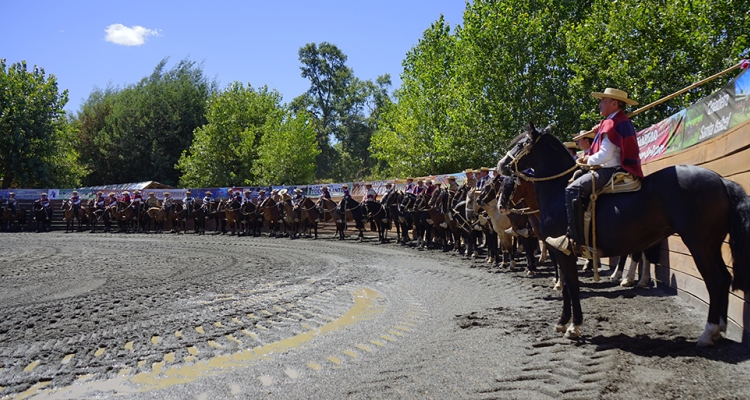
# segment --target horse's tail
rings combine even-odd
[[[731,204],[729,227],[730,237],[730,245],[733,262],[734,277],[732,287],[746,292],[750,291],[750,198],[739,184],[725,179],[722,179]]]

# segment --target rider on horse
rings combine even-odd
[[[587,165],[601,167],[589,173],[584,173],[565,188],[565,197],[569,231],[569,235],[553,238],[549,237],[545,241],[567,255],[571,254],[573,243],[579,245],[583,243],[583,233],[582,219],[584,204],[592,193],[592,180],[597,190],[606,184],[615,172],[624,170],[639,178],[643,178],[635,127],[624,112],[626,105],[637,105],[637,102],[629,98],[627,93],[616,89],[608,88],[603,92],[595,92],[591,95],[600,99],[599,106],[600,114],[606,118],[601,121],[589,154],[577,159],[578,163]]]
[[[96,195],[95,202],[95,208],[97,211],[100,210],[104,210],[105,208],[105,199],[102,191],[98,191]]]
[[[166,214],[169,216],[171,210],[174,205],[174,199],[170,197],[170,193],[165,191],[164,196],[164,200],[162,205],[164,209]]]
[[[47,192],[42,192],[41,195],[41,199],[38,200],[39,203],[43,208],[46,214],[48,220],[51,216],[51,209],[50,207],[51,203],[47,196]]]
[[[316,203],[316,206],[318,210],[318,217],[317,222],[319,222],[323,220],[324,212],[323,203],[324,199],[328,199],[331,200],[331,195],[329,191],[327,186],[322,186],[321,190],[321,194],[318,199]]]
[[[343,184],[342,189],[343,197],[339,204],[339,206],[340,212],[342,216],[345,215],[346,210],[347,206],[347,201],[352,198],[347,184]]]
[[[292,204],[296,214],[294,222],[298,222],[301,218],[301,210],[302,212],[301,206],[304,201],[305,197],[303,194],[301,189],[297,188],[294,189],[295,195],[292,199]]]
[[[487,167],[481,167],[479,170],[479,177],[476,183],[476,189],[480,190],[488,183],[489,179],[489,168]]]
[[[6,202],[6,208],[9,208],[11,212],[15,215],[18,202],[15,196],[16,196],[15,192],[9,192],[9,197]]]
[[[120,201],[129,205],[131,204],[132,200],[128,191],[124,191],[121,195],[121,199]]]
[[[412,193],[412,191],[414,187],[413,178],[409,177],[407,177],[406,180],[407,181],[406,184],[404,191],[404,193]]]
[[[159,200],[155,197],[154,192],[149,192],[149,196],[145,202],[147,210],[149,208],[159,207]]]
[[[142,195],[140,191],[135,189],[133,198],[132,203],[133,204],[136,216],[140,216],[141,204],[143,201]]]
[[[195,199],[191,196],[192,192],[188,189],[185,193],[185,197],[182,201],[184,206],[185,206],[186,212],[188,216],[192,213],[194,206]]]
[[[363,195],[362,202],[373,201],[375,201],[377,197],[377,192],[372,188],[372,184],[368,182],[368,183],[365,184],[365,191]]]
[[[81,206],[81,201],[82,201],[77,191],[74,190],[68,202],[72,209],[73,210],[75,219],[80,221],[79,217],[79,213]]]

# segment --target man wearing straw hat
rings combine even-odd
[[[608,88],[603,92],[593,92],[592,96],[600,99],[599,106],[600,114],[606,118],[601,121],[588,155],[584,155],[578,159],[579,163],[600,168],[583,174],[572,182],[565,190],[565,194],[569,231],[569,235],[545,239],[547,243],[566,254],[570,254],[572,249],[571,240],[579,245],[583,243],[583,228],[582,219],[584,204],[592,193],[592,178],[597,190],[605,185],[617,170],[624,170],[638,177],[643,179],[635,127],[624,112],[626,105],[637,105],[637,102],[629,98],[627,92],[612,88]]]

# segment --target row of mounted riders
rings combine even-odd
[[[344,239],[348,224],[353,223],[359,240],[364,238],[365,224],[369,223],[372,230],[378,231],[379,242],[388,242],[388,232],[395,228],[398,242],[405,245],[415,241],[419,248],[440,248],[446,251],[453,250],[474,258],[478,256],[477,244],[484,236],[488,263],[512,262],[513,230],[533,233],[517,237],[527,251],[527,269],[535,271],[533,252],[538,249],[538,238],[533,235],[537,220],[522,198],[529,198],[529,194],[515,188],[514,184],[506,185],[508,197],[503,204],[516,212],[501,213],[498,206],[503,180],[497,177],[482,188],[477,188],[472,180],[453,190],[436,190],[429,196],[393,190],[387,192],[380,200],[359,202],[348,196],[337,203],[325,197],[316,200],[306,197],[294,201],[289,194],[268,196],[259,202],[243,201],[238,197],[227,200],[213,200],[204,204],[199,201],[184,204],[176,201],[168,211],[163,207],[137,207],[132,203],[118,201],[104,207],[97,207],[93,199],[76,210],[70,202],[63,202],[62,207],[67,232],[87,228],[92,232],[101,227],[105,233],[111,231],[114,221],[118,232],[162,232],[167,225],[173,232],[185,232],[191,224],[194,233],[205,234],[207,221],[212,220],[215,232],[230,233],[238,235],[259,236],[265,226],[270,236],[295,238],[304,235],[317,238],[319,222],[333,222],[336,227],[336,237]],[[38,201],[33,204],[32,213],[37,231],[50,230],[53,210]],[[17,206],[14,215],[7,205],[4,210],[4,227],[14,223],[21,227],[25,222],[26,211]]]

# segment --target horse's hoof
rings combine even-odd
[[[560,280],[557,280],[553,288],[557,291],[562,291],[562,285]]]
[[[536,272],[531,270],[527,270],[526,273],[527,276],[532,276],[536,275]]]
[[[650,282],[646,281],[639,281],[639,284],[638,282],[637,287],[642,288],[646,288],[650,286]]]
[[[620,283],[620,286],[623,287],[632,287],[634,286],[634,282],[631,280],[627,279],[623,279]]]
[[[566,332],[567,329],[565,325],[556,324],[554,327],[555,332],[559,333],[563,333]]]
[[[571,340],[575,340],[580,339],[581,335],[580,333],[579,326],[577,326],[572,324],[570,325],[569,325],[564,335],[564,338]]]

